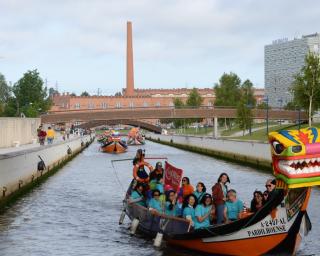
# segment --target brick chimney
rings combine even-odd
[[[126,80],[126,95],[124,96],[133,96],[134,94],[134,74],[133,59],[133,55],[132,36],[132,24],[129,20],[127,23],[127,53]]]

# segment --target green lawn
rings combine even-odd
[[[170,129],[169,132],[172,132],[176,134],[196,135],[206,135],[213,132],[213,127],[203,127],[201,128],[184,128],[174,129]]]
[[[234,133],[242,131],[242,129],[240,129],[237,125],[233,127],[229,130],[224,130],[221,132],[221,136],[232,136]],[[252,125],[252,128],[256,128],[266,126],[266,123],[264,122],[262,123],[257,123]],[[278,123],[275,122],[269,122],[269,125],[274,125]]]
[[[230,137],[233,139],[246,140],[250,140],[266,142],[268,139],[266,132],[266,129],[263,129],[252,133],[251,136],[248,134],[244,136],[234,137]],[[290,129],[295,130],[293,129],[298,129],[298,125],[278,125],[269,128],[269,132],[273,131],[277,131],[285,129]],[[320,123],[316,124],[315,124],[312,126],[320,128]],[[301,125],[301,128],[305,128],[309,126],[306,124],[303,125]]]

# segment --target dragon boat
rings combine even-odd
[[[243,213],[240,219],[230,223],[218,225],[213,225],[207,228],[193,229],[188,220],[157,213],[135,203],[131,203],[129,199],[132,185],[128,189],[124,203],[123,212],[119,222],[121,224],[126,214],[131,220],[131,232],[134,233],[136,229],[151,237],[155,237],[155,245],[158,238],[164,238],[168,244],[200,252],[218,255],[228,255],[251,256],[268,254],[269,255],[295,255],[302,239],[311,229],[311,223],[307,213],[308,203],[312,187],[320,185],[320,143],[319,128],[308,128],[299,130],[283,130],[279,132],[272,132],[268,135],[271,146],[273,173],[276,179],[276,189],[272,192],[271,197],[264,206],[255,213]]]
[[[119,154],[117,153],[122,153],[126,152],[127,148],[125,141],[121,140],[121,137],[115,136],[109,136],[107,140],[101,145],[101,151],[108,153],[114,153]]]
[[[145,139],[141,132],[139,128],[135,127],[133,127],[129,132],[127,138],[127,144],[130,145],[141,145],[145,144]]]

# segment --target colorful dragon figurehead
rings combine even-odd
[[[289,188],[307,187],[320,185],[320,129],[312,127],[298,130],[282,130],[278,132],[273,132],[269,133],[269,140],[271,147],[273,170],[275,177],[285,182]]]

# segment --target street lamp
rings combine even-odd
[[[249,133],[250,137],[252,135],[252,131],[251,127],[252,129],[251,124],[251,117],[248,118],[250,118],[249,123]],[[253,105],[249,103],[249,104],[246,105],[247,108],[251,110],[253,107]]]
[[[279,104],[279,106],[280,112],[282,110],[283,98],[282,97],[278,100]],[[280,123],[279,121],[280,127],[282,123],[281,117],[280,119]]]
[[[266,122],[267,128],[266,126],[267,130],[267,136],[269,132],[269,98],[267,95],[264,99],[263,97],[263,102],[265,102],[267,106],[266,109]]]

